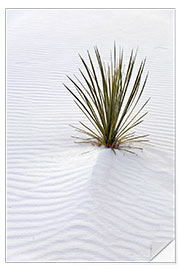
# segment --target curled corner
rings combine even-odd
[[[150,261],[151,261],[161,252],[175,239],[171,239],[173,240],[163,241],[154,241],[152,242],[151,251],[151,256]]]

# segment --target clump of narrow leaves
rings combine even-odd
[[[147,112],[143,113],[142,112],[149,100],[142,104],[138,110],[136,108],[142,95],[148,77],[148,73],[141,85],[142,74],[144,69],[146,58],[141,62],[131,88],[129,89],[137,53],[131,52],[128,64],[125,72],[123,71],[124,67],[123,62],[123,51],[120,50],[119,55],[117,55],[116,47],[114,43],[113,57],[111,53],[111,59],[110,64],[106,64],[103,62],[97,47],[94,48],[98,66],[98,71],[96,67],[88,50],[88,65],[80,55],[80,58],[86,71],[79,70],[82,76],[83,82],[75,76],[75,79],[68,77],[76,89],[76,93],[70,89],[67,85],[63,84],[73,96],[77,105],[85,115],[92,125],[92,127],[81,122],[81,128],[72,126],[78,131],[88,136],[87,139],[82,139],[86,142],[104,146],[112,149],[115,153],[115,149],[121,149],[128,152],[135,153],[130,148],[142,148],[133,146],[135,142],[149,141],[145,138],[149,134],[137,136],[131,131],[138,125],[142,123]]]

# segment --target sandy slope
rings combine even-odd
[[[174,238],[173,231],[174,130],[173,39],[173,11],[169,10],[53,10],[8,10],[7,15],[7,261],[14,261],[108,261],[148,261],[154,256],[153,243],[166,243]],[[66,80],[65,74],[77,73],[80,63],[77,54],[86,55],[86,49],[91,50],[96,43],[99,47],[106,61],[109,56],[109,49],[112,48],[113,40],[124,47],[127,58],[130,49],[139,45],[139,60],[147,55],[147,70],[151,71],[144,98],[150,97],[149,114],[142,126],[136,132],[150,133],[151,145],[145,146],[143,152],[139,152],[137,156],[126,153],[118,152],[116,156],[108,149],[75,144],[71,136],[75,132],[67,124],[75,124],[84,118],[73,102],[72,98],[62,85]]]

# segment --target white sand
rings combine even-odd
[[[174,238],[174,191],[174,91],[173,10],[7,10],[7,17],[7,261],[150,261],[158,251],[159,244],[163,247]],[[93,46],[97,44],[104,60],[108,59],[114,40],[125,49],[125,62],[132,48],[139,46],[138,62],[147,56],[146,71],[151,71],[142,101],[151,96],[151,100],[147,108],[149,113],[144,122],[137,130],[138,134],[150,133],[151,145],[144,147],[144,152],[138,152],[138,156],[118,151],[116,157],[111,150],[92,146],[75,144],[71,136],[76,134],[68,124],[78,124],[84,117],[74,103],[71,96],[61,84],[67,81],[65,74],[79,74],[78,69],[81,65],[78,52],[85,56],[87,48],[93,53]]]

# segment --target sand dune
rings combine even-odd
[[[174,91],[173,10],[25,10],[7,10],[7,17],[7,261],[150,261],[154,254],[153,246],[157,243],[165,245],[174,238]],[[147,70],[151,71],[143,99],[152,96],[148,109],[149,113],[137,133],[150,133],[150,144],[144,146],[143,152],[139,151],[136,155],[118,151],[116,157],[110,149],[89,145],[75,144],[71,135],[75,135],[75,131],[67,124],[78,124],[79,120],[85,119],[62,84],[66,79],[65,74],[77,74],[80,63],[77,53],[85,55],[87,49],[92,51],[94,45],[98,45],[105,60],[109,58],[109,51],[114,42],[124,47],[126,59],[130,49],[139,45],[139,60],[147,56]]]

